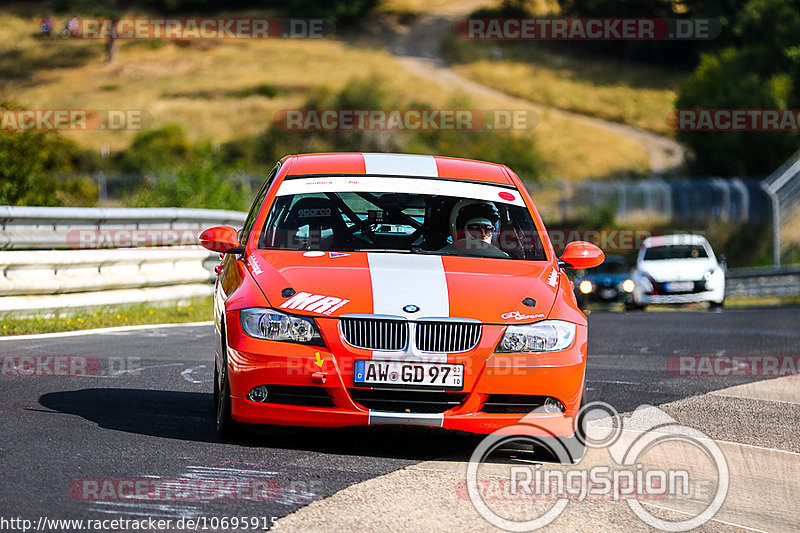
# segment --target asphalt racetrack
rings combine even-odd
[[[422,428],[376,427],[354,429],[258,431],[238,442],[222,442],[215,436],[212,401],[213,337],[210,324],[118,332],[0,340],[0,353],[4,358],[0,420],[0,452],[4,476],[0,489],[0,517],[28,519],[97,519],[149,517],[165,519],[225,517],[257,518],[268,524],[277,518],[293,515],[277,522],[277,530],[383,530],[387,524],[350,504],[347,495],[362,484],[427,462],[466,461],[479,439],[468,435]],[[681,356],[797,356],[800,352],[800,306],[726,310],[717,313],[683,310],[624,314],[596,312],[589,316],[588,400],[606,402],[626,414],[643,404],[659,406],[682,423],[695,427],[714,439],[750,450],[770,450],[780,456],[762,469],[798,469],[800,406],[796,395],[746,392],[763,390],[756,381],[794,379],[789,390],[797,391],[800,383],[795,377],[773,379],[762,376],[678,376],[675,371]],[[797,493],[777,482],[768,490],[770,499],[756,511],[729,510],[726,518],[706,523],[700,530],[800,531]],[[78,364],[95,365],[91,376],[19,376],[5,361],[10,357],[82,356]],[[374,507],[392,509],[426,489],[386,491],[373,483]],[[182,497],[180,490],[200,479],[233,490]],[[457,516],[440,515],[435,527],[416,521],[411,530],[461,530]],[[630,513],[614,518],[620,530],[649,530]],[[437,499],[447,496],[432,489],[419,510],[421,516],[436,514]],[[138,484],[163,483],[159,496],[131,497]],[[729,504],[759,489],[732,477],[731,485],[741,496],[729,496]],[[481,531],[494,528],[476,515],[470,518],[467,529]],[[176,491],[163,490],[164,484],[177,486]],[[786,510],[782,497],[795,508]],[[595,530],[587,517],[586,531]],[[745,392],[720,394],[722,389]],[[6,523],[3,531],[18,530]],[[737,457],[728,457],[734,469]],[[564,530],[555,523],[549,530]]]

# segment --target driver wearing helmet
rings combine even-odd
[[[499,228],[500,216],[495,206],[489,202],[476,202],[464,206],[459,210],[455,223],[456,232],[453,238],[453,242],[439,251],[443,254],[474,255],[482,257],[509,258],[507,254],[495,246],[493,242]]]

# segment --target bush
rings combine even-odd
[[[135,207],[184,207],[218,209],[246,210],[249,204],[251,194],[248,186],[241,181],[234,178],[225,177],[225,169],[218,158],[209,153],[176,167],[169,175],[164,174],[148,177],[144,186],[134,193],[126,203]]]
[[[749,69],[750,62],[746,53],[730,48],[717,55],[704,56],[695,72],[683,83],[676,105],[677,109],[785,109],[791,82],[786,74],[777,74],[765,79]],[[800,137],[796,132],[696,132],[686,131],[678,133],[678,139],[692,148],[695,153],[690,162],[693,171],[700,174],[734,176],[755,176],[767,174],[777,167],[796,150]]]
[[[739,46],[727,48],[718,53],[703,56],[697,68],[681,88],[676,105],[677,109],[790,109],[800,104],[800,36],[796,30],[800,25],[800,0],[750,0],[741,9],[735,31],[740,42]],[[706,174],[739,175],[763,175],[772,171],[794,152],[800,142],[800,132],[680,132],[678,138],[694,150],[695,156],[691,164],[695,172]]]
[[[96,190],[75,183],[67,184],[66,188],[54,176],[88,169],[96,163],[96,158],[78,147],[72,142],[52,132],[28,131],[0,131],[0,204],[9,205],[25,205],[58,206],[67,203],[74,205],[94,205],[97,200]]]
[[[173,166],[176,162],[185,160],[190,154],[191,146],[181,126],[177,124],[168,124],[157,129],[140,132],[134,138],[129,148],[116,157],[115,163],[122,171],[138,173],[159,172]]]

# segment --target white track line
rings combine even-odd
[[[725,444],[750,448],[758,449],[766,451],[775,452],[792,455],[800,456],[800,453],[791,451],[761,446],[750,444],[711,438],[706,436],[702,437],[692,436],[695,440],[713,442],[717,444]],[[667,435],[673,435],[674,433],[665,432],[656,430],[643,430],[632,428],[624,428],[624,418],[622,432],[649,433]],[[611,427],[598,424],[596,426],[605,429],[614,429]]]
[[[10,336],[1,336],[0,341],[15,340],[43,339],[48,338],[70,337],[86,335],[92,335],[131,331],[148,329],[165,328],[190,327],[201,326],[210,326],[215,323],[212,321],[201,321],[199,322],[159,324],[150,324],[112,327],[83,330],[76,330],[63,332]]]
[[[711,517],[709,520],[731,526],[758,533],[770,533],[770,532],[763,530],[758,529],[718,519]],[[649,506],[669,511],[688,516],[694,517],[698,516],[691,513],[686,512],[677,510],[669,507],[658,505],[647,502],[642,501],[640,504]]]

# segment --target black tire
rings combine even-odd
[[[213,393],[213,405],[216,407],[219,401],[219,374],[217,366],[216,358],[215,357],[214,368]]]
[[[576,433],[571,437],[559,437],[558,439],[567,452],[571,461],[565,464],[578,464],[583,458],[586,452],[586,432],[584,416],[585,416],[584,409],[586,405],[586,386],[584,386],[577,416]]]
[[[633,301],[625,301],[624,304],[625,310],[629,312],[636,311],[644,311],[646,307],[645,306],[644,304],[637,304]]]
[[[233,439],[240,435],[240,425],[231,418],[231,399],[229,383],[227,372],[226,363],[219,372],[222,382],[217,396],[216,409],[216,431],[218,436],[222,439]]]
[[[708,310],[713,312],[720,311],[723,309],[724,305],[724,300],[721,302],[712,302],[714,301],[709,302]]]

